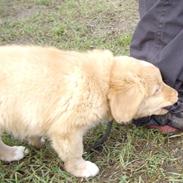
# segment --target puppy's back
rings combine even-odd
[[[62,51],[52,47],[24,46],[5,46],[0,48],[0,131],[2,126],[8,131],[11,130],[12,134],[17,134],[22,137],[34,134],[39,134],[48,129],[50,124],[57,118],[71,109],[78,104],[78,102],[83,101],[83,94],[92,91],[92,99],[96,97],[98,105],[102,105],[106,102],[105,93],[108,87],[108,83],[113,56],[111,52],[102,50],[98,51],[96,50],[82,53],[73,51]],[[106,109],[102,109],[102,116]]]
[[[51,119],[50,114],[54,112],[58,102],[63,99],[64,104],[64,97],[66,94],[71,96],[68,84],[70,84],[74,81],[68,82],[67,76],[74,72],[74,65],[78,62],[74,62],[74,58],[70,58],[68,53],[54,48],[45,47],[15,46],[1,46],[0,49],[0,116],[0,130],[5,129],[6,131],[10,131],[16,135],[16,133],[21,136],[25,136],[25,130],[29,128],[29,133],[39,131],[38,134],[40,133],[38,126],[39,122],[40,129],[43,130],[45,121]]]

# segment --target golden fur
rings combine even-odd
[[[46,136],[51,142],[53,147],[60,157],[64,162],[66,170],[76,176],[83,177],[94,176],[99,172],[98,167],[93,163],[82,159],[83,149],[82,138],[84,133],[90,128],[100,122],[105,122],[113,119],[120,123],[127,123],[133,119],[154,114],[162,114],[166,113],[165,106],[174,104],[177,100],[177,92],[165,84],[162,80],[160,72],[156,67],[149,63],[125,56],[114,56],[109,50],[96,50],[85,52],[63,51],[50,47],[22,46],[0,46],[0,133],[5,131],[14,135],[22,139],[27,139],[31,143],[38,146],[42,136]],[[9,147],[0,140],[0,159],[7,161],[19,160],[24,157],[26,152],[24,147],[20,146]]]

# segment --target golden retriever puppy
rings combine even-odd
[[[177,92],[162,81],[160,72],[156,67],[149,63],[125,56],[113,56],[111,52],[106,50],[96,50],[85,52],[63,51],[50,47],[20,46],[0,46],[0,131],[1,135],[5,131],[21,139],[28,139],[31,144],[39,146],[41,137],[46,136],[51,142],[52,146],[59,156],[64,162],[65,169],[72,174],[79,177],[84,177],[95,176],[99,171],[98,167],[93,163],[82,158],[83,148],[82,138],[87,130],[100,122],[104,122],[113,119],[119,123],[127,123],[133,119],[154,114],[162,114],[166,113],[165,107],[174,104],[177,100]],[[0,159],[6,161],[13,161],[22,159],[28,151],[22,146],[15,146],[11,147],[6,145],[0,140]]]

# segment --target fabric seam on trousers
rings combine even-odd
[[[155,34],[155,43],[154,41],[156,49],[161,49],[163,46],[163,30],[165,27],[165,22],[164,18],[166,15],[168,9],[169,1],[170,0],[161,0],[162,2],[162,8],[160,12],[157,13],[160,13],[160,18],[158,24],[158,28]]]

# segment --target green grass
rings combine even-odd
[[[39,150],[15,139],[8,135],[3,135],[3,140],[10,145],[24,145],[30,149],[30,153],[22,161],[9,163],[0,162],[0,182],[5,183],[74,183],[82,182],[97,183],[169,183],[183,182],[183,159],[182,155],[183,145],[183,139],[181,135],[169,137],[154,131],[132,126],[123,126],[115,124],[111,135],[109,139],[105,144],[102,151],[89,153],[85,152],[83,157],[96,163],[100,169],[100,174],[94,178],[87,179],[77,178],[73,177],[62,169],[62,162],[50,146],[49,142],[46,142],[45,146]],[[137,4],[135,0],[114,0],[112,1],[100,0],[8,0],[0,0],[0,45],[9,44],[28,44],[49,45],[64,49],[69,49],[84,50],[92,48],[104,48],[112,50],[116,54],[129,54],[129,47],[131,40],[133,30],[138,18],[136,12],[137,8]],[[85,140],[85,149],[87,149],[103,131],[105,127],[101,125],[87,133]]]

